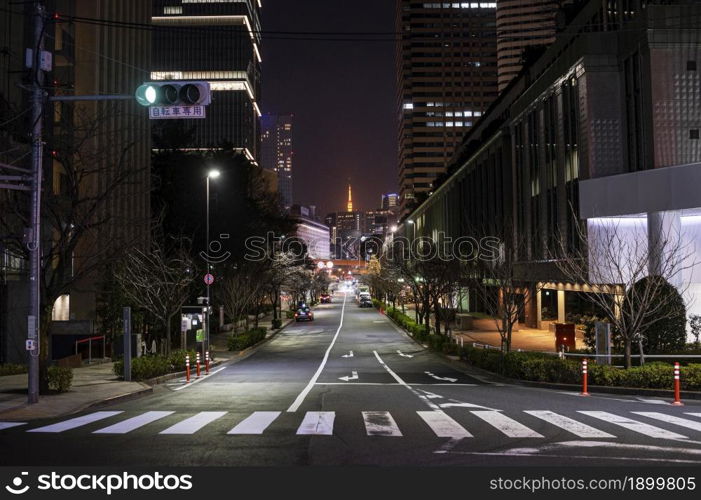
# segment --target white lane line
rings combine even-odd
[[[101,411],[74,418],[54,424],[29,430],[26,432],[51,433],[58,433],[73,429],[123,413],[123,411]]]
[[[389,367],[380,357],[377,351],[373,351],[376,358],[382,367],[401,385],[405,387],[411,391],[415,395],[423,401],[431,409],[436,411],[440,411],[440,407],[432,402],[425,396],[414,389],[410,386]]]
[[[580,410],[578,412],[624,428],[634,432],[654,438],[675,439],[688,439],[687,437],[667,430],[614,414],[608,412],[598,411],[584,411]]]
[[[635,411],[634,414],[640,415],[657,420],[664,422],[669,423],[690,429],[697,431],[701,431],[701,422],[697,422],[692,420],[665,414],[658,412],[647,412]]]
[[[457,439],[468,438],[473,436],[457,422],[445,413],[441,411],[417,411],[417,413],[426,423],[436,435],[438,437]]]
[[[309,411],[306,414],[296,433],[298,435],[332,435],[335,416],[335,412],[321,412]]]
[[[128,419],[110,426],[94,431],[93,434],[125,434],[158,420],[175,413],[174,411],[149,411],[139,415]]]
[[[689,412],[684,412],[688,415],[694,416],[697,417],[701,417],[701,413]]]
[[[178,387],[173,388],[174,391],[178,391],[190,387],[211,377],[225,369],[226,369],[226,365],[212,372],[208,375],[201,376],[198,380],[197,378],[193,380],[189,383],[185,383],[185,384]]]
[[[252,414],[234,427],[226,434],[235,435],[261,435],[267,428],[282,412],[276,411],[257,411]]]
[[[316,383],[328,360],[330,352],[335,344],[343,325],[344,315],[347,295],[345,293],[341,313],[340,323],[336,332],[331,342],[324,355],[322,361],[317,370],[307,385],[297,397],[290,407],[287,410],[287,412],[296,412],[299,408],[308,394],[312,389]]]
[[[391,414],[385,411],[363,411],[362,414],[366,429],[367,436],[378,436],[399,437],[403,436]]]
[[[314,385],[324,386],[322,385],[333,385],[350,387],[355,386],[362,386],[366,385],[377,386],[402,386],[405,384],[393,383],[383,383],[357,382],[350,384],[343,382],[318,382]],[[411,386],[441,386],[464,387],[476,387],[478,384],[462,384],[422,383],[417,384],[411,384]]]
[[[205,411],[188,418],[160,432],[159,434],[174,435],[188,435],[193,434],[212,422],[226,415],[227,411]]]
[[[27,424],[24,422],[0,422],[0,431],[3,430],[25,425]]]
[[[523,411],[526,413],[554,425],[579,437],[584,438],[615,438],[615,436],[565,416],[549,411]]]
[[[522,424],[499,412],[495,411],[469,411],[473,414],[503,433],[507,436],[513,438],[542,438],[545,437]]]

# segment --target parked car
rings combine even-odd
[[[373,307],[373,303],[372,300],[369,295],[365,296],[362,296],[359,300],[359,307]]]
[[[323,293],[320,297],[320,303],[331,303],[332,301],[331,295],[327,293]]]
[[[299,308],[295,314],[295,319],[297,322],[302,321],[314,321],[314,315],[309,307],[303,307]]]
[[[371,294],[368,292],[362,292],[358,295],[358,299],[357,299],[359,302],[364,299],[371,300]]]

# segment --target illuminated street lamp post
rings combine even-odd
[[[207,250],[206,255],[209,255],[210,247],[210,179],[217,179],[220,175],[220,171],[213,169],[208,172],[206,180],[206,246]],[[205,333],[205,340],[203,343],[203,354],[208,351],[210,340],[210,329],[211,307],[210,290],[211,280],[207,280],[206,283],[207,301]],[[212,267],[208,259],[207,262],[207,274],[211,274]]]

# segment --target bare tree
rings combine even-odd
[[[256,304],[267,293],[266,282],[263,275],[269,264],[267,260],[257,261],[243,259],[245,260],[233,263],[229,263],[225,266],[222,279],[217,290],[219,298],[223,305],[225,313],[233,323],[234,333],[238,332],[238,324],[241,318],[244,318],[246,328],[248,328],[248,312],[256,308]]]
[[[623,342],[626,368],[631,366],[632,345],[642,340],[646,331],[659,321],[678,313],[671,305],[673,297],[666,292],[670,283],[676,285],[681,295],[689,284],[683,284],[683,272],[694,266],[692,253],[683,243],[680,234],[675,230],[664,231],[649,239],[647,229],[633,220],[607,219],[596,223],[586,234],[583,228],[578,231],[579,251],[566,250],[566,242],[561,242],[561,255],[568,256],[557,260],[558,267],[568,280],[582,285],[587,292],[584,297],[602,311]]]
[[[171,328],[175,317],[180,313],[183,306],[189,297],[190,289],[195,273],[193,261],[185,241],[182,241],[176,250],[169,255],[155,242],[150,251],[144,251],[138,248],[128,252],[115,276],[127,300],[146,312],[159,322],[163,330],[167,354],[171,353]]]

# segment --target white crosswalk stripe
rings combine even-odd
[[[128,419],[110,426],[94,431],[93,434],[125,434],[158,420],[175,413],[172,411],[149,411],[139,415]]]
[[[633,413],[664,422],[669,423],[690,429],[697,431],[701,431],[701,422],[699,422],[679,417],[671,415],[664,414],[659,412],[641,412],[637,411]]]
[[[426,423],[436,435],[438,437],[444,438],[459,439],[473,437],[472,435],[457,422],[443,411],[417,411],[417,413]]]
[[[0,431],[3,430],[25,425],[27,424],[24,422],[0,422]]]
[[[599,411],[581,411],[580,409],[579,413],[619,426],[631,431],[642,434],[646,436],[654,438],[675,439],[686,439],[686,436],[681,435],[664,429],[631,419],[607,412]]]
[[[160,432],[159,434],[174,435],[189,435],[197,432],[210,423],[222,417],[228,413],[225,411],[208,411],[204,412],[201,412],[178,423]]]
[[[544,438],[545,431],[537,432],[516,416],[493,410],[475,410],[455,407],[451,409],[452,416],[442,410],[416,411],[416,416],[439,438],[459,439],[493,435],[492,427],[508,438]],[[602,411],[580,411],[576,414],[595,419],[649,438],[679,440],[688,437],[668,429],[648,424],[643,419],[649,418],[659,422],[666,427],[675,426],[701,432],[701,421],[692,420],[693,417],[701,417],[701,413],[687,412],[689,418],[658,412],[634,411],[629,413],[640,416],[641,420],[635,420],[625,416]],[[528,415],[580,438],[613,439],[620,437],[583,422],[576,418],[548,410],[523,410],[522,415]],[[181,419],[160,432],[156,428],[153,434],[168,435],[191,435],[201,431],[210,424],[226,416],[228,411],[204,411]],[[176,415],[176,411],[146,411],[91,432],[91,434],[114,435],[126,434],[167,417]],[[307,411],[296,429],[296,435],[332,436],[336,422],[336,411]],[[283,412],[279,411],[256,411],[245,417],[226,434],[233,435],[265,435]],[[361,411],[363,422],[367,436],[381,436],[400,437],[404,436],[390,411]],[[25,431],[35,433],[60,433],[98,422],[125,413],[121,411],[99,411]],[[473,429],[459,421],[464,417],[469,418],[470,413],[485,423]],[[13,422],[1,421],[0,431],[28,425],[24,422]],[[290,428],[276,425],[273,432]]]
[[[70,430],[114,416],[123,413],[122,411],[100,411],[89,414],[46,426],[28,430],[27,432],[34,433],[58,433]]]
[[[401,437],[402,434],[391,414],[385,411],[363,411],[362,414],[365,425],[367,436],[380,436]]]
[[[335,412],[315,412],[311,411],[306,413],[304,418],[297,431],[297,435],[332,435],[335,416]]]
[[[555,426],[565,430],[579,437],[586,438],[615,438],[616,436],[602,431],[590,426],[570,418],[551,411],[528,411],[523,412],[545,421]]]
[[[257,411],[252,414],[241,422],[228,432],[228,434],[237,435],[261,435],[267,428],[282,412],[276,411]]]
[[[511,418],[497,411],[469,411],[471,413],[497,429],[507,436],[514,438],[543,438],[544,436],[540,434]]]

